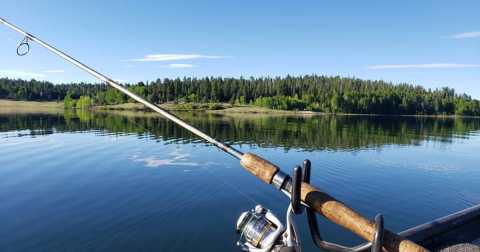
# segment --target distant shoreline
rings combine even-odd
[[[184,103],[174,104],[170,102],[169,103],[155,104],[158,106],[166,110],[171,111],[199,111],[211,113],[238,113],[279,114],[294,114],[298,111],[273,110],[254,106],[244,105],[234,105],[222,103]],[[125,103],[123,104],[113,105],[99,106],[95,107],[95,109],[106,110],[122,110],[145,111],[151,111],[142,104],[136,103]],[[304,111],[307,113],[318,113],[316,112]],[[210,106],[214,106],[214,109],[210,108]]]
[[[8,107],[15,108],[57,108],[62,109],[63,107],[63,101],[61,102],[47,101],[40,102],[36,101],[26,101],[10,100],[0,99],[0,108]]]
[[[197,106],[203,105],[203,108],[187,109],[182,108],[183,103],[177,105],[171,103],[157,104],[157,105],[168,111],[194,111],[211,113],[228,114],[287,114],[294,115],[292,114],[305,115],[338,115],[361,116],[390,116],[413,117],[427,117],[450,118],[480,118],[480,116],[441,115],[407,115],[385,114],[362,114],[334,113],[330,113],[307,111],[294,111],[276,110],[246,105],[240,105],[220,104],[221,109],[213,110],[208,110],[209,103],[202,104],[198,103],[193,104]],[[41,102],[37,101],[21,101],[0,99],[0,108],[15,108],[38,109],[64,109],[63,102],[45,101]],[[89,108],[94,110],[117,111],[144,111],[149,112],[149,109],[145,110],[145,106],[138,103],[124,103],[126,104],[99,106]]]

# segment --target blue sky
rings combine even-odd
[[[250,1],[65,1],[53,0],[35,1],[1,0],[0,17],[26,31],[113,79],[131,83],[162,78],[217,76],[232,77],[303,75],[307,74],[353,76],[364,79],[385,80],[395,83],[404,82],[432,88],[447,86],[455,88],[457,92],[465,92],[480,100],[480,1]],[[55,83],[70,82],[96,82],[96,79],[33,42],[30,53],[23,57],[16,56],[16,45],[23,39],[21,35],[0,24],[0,77],[49,80]]]

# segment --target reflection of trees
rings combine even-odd
[[[406,145],[418,145],[423,140],[448,143],[457,138],[468,138],[470,132],[480,130],[480,119],[474,118],[391,117],[373,116],[318,116],[304,117],[298,116],[244,115],[240,116],[190,112],[178,114],[181,118],[198,127],[204,131],[216,137],[232,144],[246,144],[258,146],[263,148],[272,147],[282,147],[287,150],[292,148],[296,149],[300,148],[305,150],[374,148],[389,144]],[[164,118],[151,113],[132,113],[127,116],[118,113],[100,112],[89,110],[65,110],[64,115],[14,115],[0,116],[0,131],[5,132],[18,130],[31,132],[26,135],[47,135],[55,132],[104,131],[117,134],[132,133],[145,136],[145,129],[155,136],[149,136],[168,142],[188,143],[193,142],[201,142],[197,137]]]

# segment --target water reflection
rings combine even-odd
[[[231,144],[245,144],[252,148],[282,148],[286,151],[293,149],[312,151],[325,149],[330,150],[341,150],[356,151],[368,148],[378,148],[390,145],[418,146],[429,142],[440,143],[439,148],[444,147],[454,141],[461,141],[479,133],[480,125],[480,118],[444,118],[422,117],[366,116],[306,116],[213,114],[189,112],[191,113],[176,113],[180,117],[210,134]],[[110,135],[135,134],[140,138],[156,139],[167,144],[175,143],[192,144],[204,143],[201,140],[172,122],[154,113],[128,112],[112,112],[85,110],[65,110],[63,114],[44,114],[40,115],[24,114],[8,114],[0,115],[0,130],[2,138],[21,137],[34,137],[58,133],[92,131],[99,135]],[[151,159],[152,164],[160,162]]]
[[[167,156],[172,157],[173,155],[173,158],[158,159],[156,155],[145,158],[140,157],[141,153],[136,153],[132,155],[128,158],[136,162],[145,162],[147,167],[156,167],[164,165],[169,165],[192,166],[199,166],[199,163],[191,162],[184,162],[189,160],[186,158],[192,155],[188,153],[179,153],[184,150],[182,149],[176,149],[175,151],[170,153],[166,155],[160,155],[163,156]],[[179,162],[179,161],[183,161],[183,162]]]
[[[180,127],[153,113],[77,111],[69,110],[59,113],[4,113],[0,112],[0,206],[1,232],[0,247],[7,251],[70,251],[74,250],[131,251],[191,251],[210,243],[214,251],[233,251],[238,237],[233,230],[239,214],[260,203],[283,216],[289,199],[240,167],[237,160],[215,148],[198,148],[207,144]],[[397,232],[480,203],[479,177],[480,119],[468,118],[384,117],[360,116],[304,116],[234,115],[196,113],[178,113],[181,117],[207,132],[236,146],[242,145],[240,151],[251,151],[274,162],[287,172],[307,158],[313,162],[311,182],[369,218],[381,212],[386,217],[388,229]],[[363,240],[319,217],[326,240],[349,246],[358,245]],[[307,235],[302,241],[307,252],[316,249],[308,234],[306,221],[298,225]],[[222,209],[217,213],[211,209]]]

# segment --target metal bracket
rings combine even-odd
[[[290,178],[288,175],[280,170],[277,173],[276,172],[272,181],[272,183],[277,189],[282,190],[283,187],[285,182]]]
[[[317,247],[330,252],[364,252],[368,251],[375,252],[381,252],[382,250],[384,233],[384,217],[379,213],[375,218],[375,231],[373,241],[371,244],[370,242],[353,247],[347,247],[324,241],[321,236],[316,216],[316,211],[309,207],[306,210],[308,222],[312,238]],[[299,166],[295,167],[293,172],[291,202],[293,211],[297,214],[301,214],[304,207],[300,205],[301,182],[310,183],[311,163],[308,159],[303,162],[303,175],[302,170]],[[302,177],[302,182],[299,178]]]

